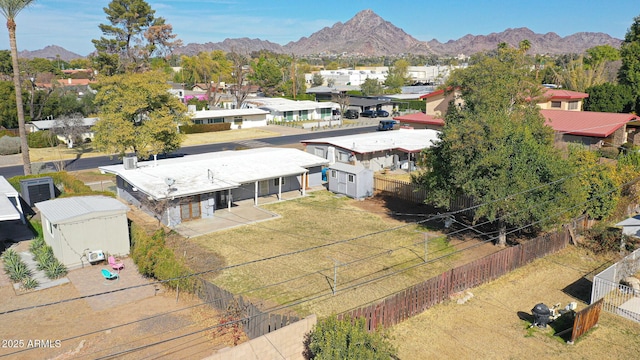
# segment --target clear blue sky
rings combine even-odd
[[[640,16],[640,0],[562,0],[550,1],[490,0],[411,0],[327,0],[323,1],[293,0],[147,0],[158,16],[164,17],[184,43],[220,42],[227,38],[256,38],[284,45],[339,22],[345,23],[361,10],[369,9],[422,42],[436,39],[441,42],[458,39],[467,34],[486,35],[510,28],[527,27],[537,33],[554,32],[563,37],[578,32],[601,32],[622,39],[636,16]],[[24,10],[16,17],[18,50],[37,50],[49,45],[57,45],[84,56],[94,50],[91,40],[102,36],[97,25],[107,22],[103,9],[111,1],[105,0],[36,0],[32,6]],[[0,49],[9,49],[8,34],[5,26],[0,26]]]

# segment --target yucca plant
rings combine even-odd
[[[52,252],[44,250],[40,250],[34,254],[34,259],[37,263],[37,269],[40,270],[45,270],[50,262],[57,260],[54,257]]]
[[[43,238],[42,237],[38,237],[32,241],[29,246],[30,253],[31,252],[35,254],[38,250],[46,245],[46,244]]]
[[[6,267],[7,264],[8,265],[13,264],[21,260],[19,255],[16,251],[12,249],[7,249],[2,256],[3,261]]]
[[[50,279],[57,279],[66,275],[68,271],[67,271],[66,267],[62,264],[56,259],[54,258],[53,260],[47,263],[45,269],[44,269],[46,276]]]
[[[31,276],[31,272],[23,261],[20,260],[8,268],[5,268],[10,278],[14,282],[19,282]]]
[[[34,289],[39,286],[39,284],[37,280],[31,277],[22,280],[22,286],[25,290],[29,290]]]

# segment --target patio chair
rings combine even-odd
[[[113,272],[105,268],[104,267],[101,271],[102,275],[103,276],[105,280],[115,280],[119,279],[119,274],[115,272]]]
[[[112,269],[118,271],[118,272],[123,269],[124,269],[124,263],[120,262],[117,261],[114,256],[109,256],[108,258],[108,262]]]

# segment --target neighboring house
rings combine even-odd
[[[616,147],[620,146],[629,140],[636,144],[640,144],[640,135],[638,135],[637,127],[630,127],[627,130],[627,123],[640,119],[637,115],[631,114],[559,110],[550,110],[549,109],[540,111],[546,121],[546,124],[554,129],[556,133],[555,141],[556,145],[564,146],[570,143],[578,143],[586,146],[598,148],[606,144]]]
[[[459,90],[450,91],[445,91],[444,89],[440,89],[430,93],[420,96],[420,99],[425,101],[425,112],[427,115],[438,116],[440,117],[445,115],[447,111],[449,105],[452,101],[457,106],[461,106],[465,103],[460,96]]]
[[[441,130],[444,125],[444,120],[438,117],[420,112],[409,114],[393,117],[393,119],[400,123],[400,128],[426,129]]]
[[[327,174],[328,190],[334,193],[343,194],[355,199],[360,199],[373,196],[374,186],[373,170],[364,168],[361,164],[354,165],[337,162],[329,166]]]
[[[117,192],[119,197],[157,218],[165,225],[172,227],[186,221],[213,218],[217,210],[231,210],[236,201],[250,199],[257,205],[259,197],[277,194],[278,199],[282,199],[282,192],[299,191],[301,196],[306,195],[306,188],[322,185],[322,167],[329,164],[327,160],[296,149],[286,148],[256,148],[247,150],[215,152],[146,162],[137,162],[135,158],[125,158],[125,164],[99,167],[102,172],[116,175]]]
[[[114,198],[103,196],[77,196],[44,201],[34,204],[40,213],[42,222],[44,240],[51,247],[56,258],[67,267],[71,268],[80,266],[89,261],[85,256],[87,251],[93,251],[100,250],[107,254],[122,256],[130,254],[130,246],[127,214],[129,207]]]
[[[11,185],[5,178],[6,177],[0,175],[0,221],[7,221],[20,220],[24,224],[26,223],[23,210],[21,204],[19,192],[14,188]]]
[[[438,139],[439,131],[428,129],[401,129],[398,130],[314,139],[301,141],[308,153],[327,159],[331,164],[340,163],[355,165],[360,165],[366,169],[377,171],[384,169],[414,169],[416,155],[424,149],[431,147]]]
[[[268,111],[267,121],[283,122],[296,121],[306,121],[313,120],[328,121],[333,120],[333,114],[334,110],[339,110],[339,105],[332,102],[318,102],[305,100],[303,101],[298,101],[281,98],[252,97],[245,100],[241,108],[256,108]]]
[[[622,234],[636,237],[640,237],[640,215],[636,215],[626,219],[614,225],[617,226],[622,227]]]
[[[47,130],[52,130],[57,124],[58,120],[36,120],[25,124],[25,128],[26,128],[28,132],[33,132]],[[94,133],[91,129],[99,119],[94,117],[92,118],[83,118],[81,126],[84,128],[80,136],[84,142],[92,141],[94,137]],[[58,139],[66,144],[70,147],[73,147],[73,139],[68,138],[62,134],[58,134],[57,137]]]
[[[538,106],[542,109],[558,110],[577,111],[582,111],[584,99],[588,97],[587,93],[558,89],[547,89],[543,95],[541,100],[538,101]]]
[[[267,125],[267,116],[269,112],[265,110],[252,108],[245,108],[243,109],[230,109],[208,110],[204,110],[189,112],[189,114],[194,124],[231,123],[231,129],[235,129],[259,127]]]

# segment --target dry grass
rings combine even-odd
[[[357,201],[343,197],[337,197],[327,191],[318,191],[305,198],[264,206],[269,210],[282,215],[279,219],[206,235],[191,240],[223,258],[230,267],[212,280],[220,286],[236,294],[243,294],[268,306],[279,304],[290,305],[304,300],[304,305],[294,307],[300,314],[305,315],[313,312],[321,316],[350,309],[383,297],[426,279],[448,268],[455,257],[421,266],[424,254],[423,227],[364,211],[352,205]],[[431,236],[429,243],[429,259],[441,256],[454,250],[442,237]],[[339,265],[337,272],[337,295],[332,296],[335,263]]]
[[[563,306],[572,301],[578,302],[578,311],[587,306],[581,300],[590,298],[590,282],[582,277],[590,277],[609,263],[609,259],[599,258],[583,250],[572,247],[538,260],[495,281],[470,290],[474,296],[462,306],[453,301],[438,305],[396,326],[392,330],[401,359],[431,358],[436,359],[475,359],[480,358],[503,359],[626,359],[637,358],[637,350],[640,345],[640,325],[603,311],[598,327],[586,334],[573,345],[568,345],[555,335],[551,326],[546,329],[528,328],[531,310],[536,304],[542,302],[550,306],[560,301]]]

